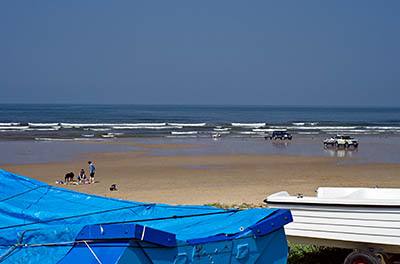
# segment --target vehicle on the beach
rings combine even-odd
[[[272,135],[268,136],[270,137],[265,137],[265,139],[269,139],[273,140],[272,139],[276,140],[278,139],[283,140],[287,139],[290,140],[292,139],[292,135],[286,131],[273,131]]]
[[[212,138],[217,139],[221,137],[221,134],[217,132],[218,133],[213,133],[212,136]]]
[[[344,264],[391,264],[400,263],[400,200],[400,189],[388,188],[336,187],[318,187],[317,196],[289,195],[285,190],[268,196],[264,201],[269,208],[290,209],[294,220],[284,228],[289,240],[295,243],[303,243],[330,247],[349,248],[355,250],[344,259]]]
[[[339,147],[343,146],[344,148],[348,148],[351,146],[353,146],[355,148],[357,148],[359,144],[357,139],[354,139],[354,138],[350,136],[340,135],[336,135],[335,137],[331,136],[333,137],[328,138],[323,141],[324,147],[332,146]]]

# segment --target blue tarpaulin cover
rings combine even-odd
[[[150,204],[114,199],[76,192],[52,186],[36,180],[9,172],[0,169],[0,263],[56,263],[66,255],[72,247],[75,239],[84,226],[94,224],[132,222],[163,231],[176,234],[176,240],[186,241],[217,236],[221,234],[235,234],[266,218],[276,210],[270,209],[224,210],[208,206],[176,206],[161,204]]]

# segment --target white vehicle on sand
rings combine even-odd
[[[358,144],[358,140],[353,138],[353,137],[341,135],[336,135],[335,137],[331,137],[326,139],[323,141],[324,147],[332,146],[339,147],[343,146],[344,148],[348,148],[351,146],[353,146],[355,148],[357,148],[359,143]]]

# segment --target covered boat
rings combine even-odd
[[[293,215],[293,222],[287,225],[285,229],[289,240],[294,242],[336,247],[357,249],[346,259],[345,263],[399,263],[400,243],[400,189],[390,188],[333,187],[320,187],[317,191],[317,197],[299,195],[291,196],[285,191],[280,192],[270,195],[265,200],[269,208],[290,209]]]
[[[292,220],[290,210],[270,209],[225,210],[207,206],[178,206],[159,204],[133,202],[80,193],[56,187],[22,176],[0,170],[0,263],[63,263],[174,263],[178,264],[195,263],[286,263],[288,252],[287,244],[283,226]]]

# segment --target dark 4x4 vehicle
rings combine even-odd
[[[274,131],[270,137],[269,138],[270,139],[275,139],[273,140],[279,139],[283,140],[286,139],[290,140],[292,139],[292,135],[291,134],[286,132],[287,131]],[[265,137],[265,139],[269,139],[267,138],[269,137]]]

